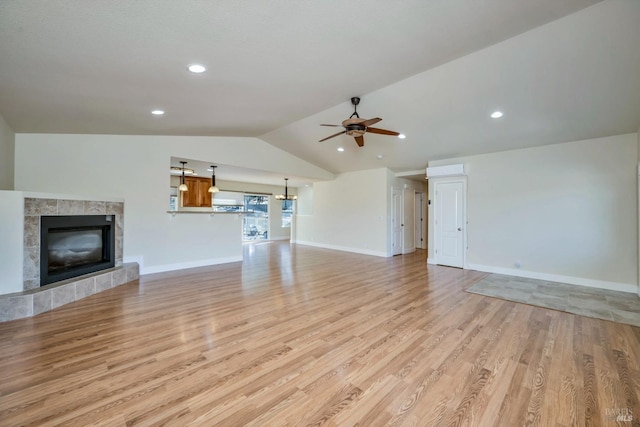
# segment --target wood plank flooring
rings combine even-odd
[[[0,324],[0,426],[35,425],[65,425],[286,426],[290,425],[381,426],[514,426],[525,425],[558,426],[640,426],[640,328],[467,293],[462,290],[486,276],[482,273],[427,265],[425,251],[387,259],[274,242],[246,245],[245,262],[151,275],[32,318]]]

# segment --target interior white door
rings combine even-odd
[[[435,231],[436,241],[435,256],[437,264],[462,268],[464,265],[464,205],[465,200],[464,195],[464,183],[461,181],[449,182],[436,183],[435,188],[436,196],[435,205]]]
[[[392,188],[392,210],[391,214],[392,228],[392,255],[397,255],[402,253],[403,241],[403,226],[404,228],[403,219],[403,209],[404,201],[402,189],[396,188]]]
[[[415,248],[424,249],[424,193],[415,193],[415,201],[414,230],[414,234]]]

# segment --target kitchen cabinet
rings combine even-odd
[[[184,181],[188,189],[186,192],[181,192],[182,203],[181,204],[182,207],[205,207],[212,208],[212,193],[207,192],[211,184],[211,178],[191,177],[185,177]]]

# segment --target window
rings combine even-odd
[[[244,195],[244,208],[246,213],[243,218],[243,240],[268,240],[268,235],[269,221],[268,214],[269,196],[263,195]]]
[[[293,200],[283,200],[282,203],[282,227],[285,228],[290,228],[291,226],[292,217],[293,213]]]

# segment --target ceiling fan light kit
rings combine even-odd
[[[399,136],[400,132],[391,131],[383,129],[369,127],[372,125],[381,121],[381,118],[364,119],[360,117],[357,111],[357,106],[360,102],[360,97],[352,97],[351,102],[354,107],[354,111],[350,117],[343,121],[341,125],[325,124],[321,124],[321,126],[339,127],[342,126],[345,130],[329,136],[318,141],[322,142],[337,136],[344,134],[354,137],[355,141],[359,147],[364,147],[364,139],[363,137],[366,132],[371,133],[395,136]]]

